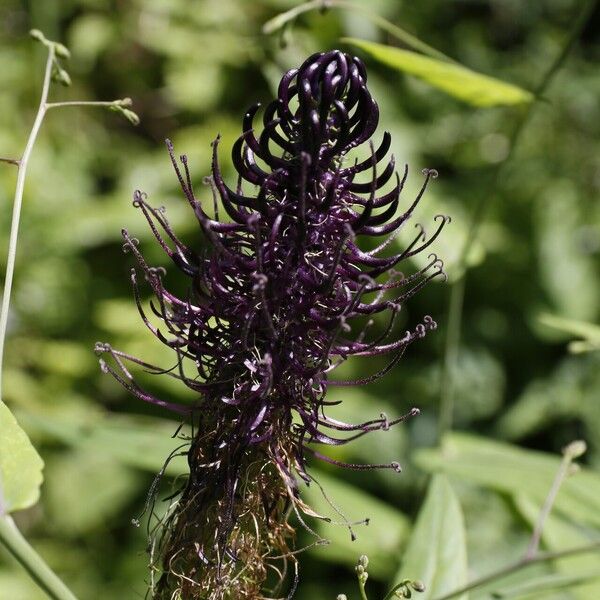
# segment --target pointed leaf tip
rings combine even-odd
[[[381,44],[353,38],[343,38],[342,41],[362,49],[374,59],[392,68],[416,77],[454,97],[473,106],[486,107],[505,105],[514,105],[531,102],[534,98],[533,94],[517,86],[474,71],[456,63],[440,60],[415,52]]]

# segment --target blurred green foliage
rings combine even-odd
[[[198,189],[209,170],[210,143],[220,132],[224,149],[236,139],[248,104],[268,100],[281,73],[315,51],[340,46],[342,36],[389,44],[394,40],[356,12],[309,12],[281,33],[262,35],[262,23],[299,2],[291,0],[4,0],[0,8],[0,156],[19,157],[37,106],[44,52],[25,35],[33,26],[70,47],[72,88],[53,90],[53,100],[132,98],[142,123],[135,129],[112,113],[75,108],[49,113],[34,151],[25,196],[5,373],[4,397],[46,462],[41,503],[15,516],[30,541],[82,598],[137,598],[146,591],[146,529],[132,524],[143,508],[154,477],[179,441],[171,438],[179,424],[167,414],[134,401],[98,369],[92,347],[98,339],[165,366],[173,360],[141,325],[129,289],[130,257],[122,254],[120,229],[127,226],[156,265],[165,262],[130,199],[135,188],[147,192],[153,204],[166,206],[171,222],[186,240],[201,243],[179,191],[162,141],[168,136],[188,156]],[[333,543],[306,552],[298,600],[357,595],[352,568],[359,553],[370,554],[370,592],[375,598],[398,574],[414,578],[399,565],[426,492],[428,471],[442,468],[453,482],[435,478],[437,493],[459,499],[465,518],[469,579],[509,561],[525,549],[533,520],[552,480],[554,460],[526,449],[554,453],[577,436],[589,441],[588,470],[567,483],[542,539],[547,549],[558,549],[598,535],[598,469],[600,465],[600,386],[596,323],[600,322],[600,102],[600,15],[596,12],[543,98],[494,191],[494,169],[508,154],[510,132],[524,107],[473,108],[420,81],[366,58],[372,90],[381,107],[381,129],[392,132],[394,155],[411,166],[407,198],[419,187],[422,167],[436,167],[441,176],[430,188],[419,219],[427,226],[438,212],[454,219],[435,249],[445,258],[451,278],[477,198],[496,196],[471,253],[457,370],[456,426],[471,436],[451,436],[441,450],[424,449],[435,441],[448,286],[434,284],[411,301],[405,312],[407,321],[431,313],[440,324],[437,332],[413,347],[398,367],[380,382],[364,389],[334,390],[331,399],[345,400],[333,416],[368,419],[384,411],[391,417],[419,405],[423,414],[408,424],[334,451],[337,459],[365,462],[402,461],[404,474],[351,472],[326,468],[318,479],[351,522],[370,517],[369,527],[357,525],[355,543],[344,525],[318,523],[318,531]],[[568,28],[580,9],[578,0],[468,0],[464,2],[373,0],[368,7],[469,68],[531,90],[563,46]],[[5,554],[0,554],[0,599],[33,600],[44,597]],[[580,575],[599,569],[597,555],[541,566],[512,578],[514,587],[549,573]],[[15,167],[0,163],[0,249],[7,246]],[[535,598],[595,598],[598,583],[569,581],[562,589],[536,593]],[[138,373],[143,384],[180,403],[192,397],[168,379]],[[180,456],[169,467],[160,497],[167,496],[176,477],[185,473],[185,460]],[[363,375],[378,368],[377,360],[355,361],[343,375]],[[315,488],[308,495],[318,511],[332,511]],[[424,510],[435,511],[436,497],[430,495]]]

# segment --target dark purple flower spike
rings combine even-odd
[[[367,76],[362,61],[338,51],[314,55],[282,77],[277,98],[264,108],[262,126],[255,128],[260,105],[252,106],[243,118],[243,133],[232,148],[232,160],[240,179],[234,190],[224,181],[218,159],[218,139],[213,143],[212,186],[215,206],[209,210],[196,199],[185,155],[177,161],[170,141],[167,148],[181,187],[203,233],[204,245],[191,247],[179,241],[161,210],[150,207],[143,192],[136,192],[133,204],[143,212],[159,244],[190,282],[188,295],[181,299],[164,288],[164,271],[147,265],[135,240],[124,230],[125,248],[132,252],[156,298],[151,309],[165,326],[157,330],[142,308],[135,269],[131,276],[141,317],[154,335],[176,352],[177,368],[166,372],[103,345],[98,349],[110,354],[113,366],[101,364],[140,399],[182,412],[187,408],[159,400],[138,387],[124,364],[128,359],[154,372],[177,378],[200,396],[192,409],[196,432],[188,453],[190,476],[180,498],[163,525],[160,547],[163,574],[154,592],[157,598],[170,598],[175,590],[186,598],[259,598],[270,567],[284,579],[274,560],[297,562],[288,547],[293,534],[286,517],[292,510],[303,524],[301,513],[315,516],[301,499],[297,477],[309,484],[306,452],[323,461],[350,468],[400,468],[398,463],[371,465],[343,464],[314,449],[315,445],[341,445],[375,430],[384,430],[419,413],[417,408],[391,421],[387,416],[357,424],[340,422],[326,415],[326,390],[329,385],[356,385],[371,382],[391,370],[411,343],[437,326],[428,315],[413,329],[397,335],[395,322],[402,305],[431,279],[443,275],[441,260],[430,254],[427,266],[407,277],[395,269],[402,262],[428,248],[449,219],[439,216],[436,231],[427,239],[422,226],[404,251],[388,255],[398,230],[409,221],[435,171],[426,169],[423,187],[403,213],[397,211],[408,168],[398,177],[393,157],[384,162],[392,141],[387,131],[376,150],[370,141],[378,124],[379,110],[366,85]],[[332,371],[351,356],[389,355],[388,365],[376,373],[356,381],[334,381]],[[386,237],[372,250],[361,250],[356,241],[361,237]],[[363,160],[350,160],[349,151],[369,142],[371,154]],[[374,315],[388,315],[382,330],[371,336]],[[220,218],[218,199],[228,218]]]

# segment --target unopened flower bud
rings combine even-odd
[[[56,42],[55,41],[54,46],[56,55],[60,58],[65,59],[69,59],[71,55],[70,56],[70,51],[63,44]]]
[[[29,31],[29,35],[34,39],[43,43],[47,40],[46,39],[43,33],[38,29],[32,29]]]
[[[587,445],[585,441],[581,440],[575,440],[566,446],[563,450],[563,455],[571,460],[574,460],[582,456],[587,450]]]
[[[138,115],[134,112],[130,110],[124,108],[123,113],[124,117],[132,124],[136,126],[140,124],[140,119]]]
[[[63,69],[56,64],[52,76],[53,80],[58,83],[66,87],[70,86],[72,82],[69,74]]]

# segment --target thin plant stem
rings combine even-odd
[[[411,48],[431,57],[448,62],[455,62],[454,60],[406,31],[373,12],[369,7],[345,0],[310,0],[272,18],[263,25],[263,33],[270,34],[282,28],[302,14],[316,10],[324,10],[332,8],[359,12],[373,23]]]
[[[41,96],[36,116],[22,156],[18,162],[18,171],[13,206],[6,271],[0,315],[0,397],[2,397],[2,378],[4,349],[6,336],[15,263],[19,228],[24,187],[27,170],[31,153],[46,112],[46,104],[50,87],[52,72],[52,68],[55,58],[55,50],[54,45],[49,45]]]
[[[464,299],[465,281],[464,277],[461,277],[451,285],[448,315],[448,329],[445,342],[445,358],[441,375],[441,391],[440,410],[437,434],[439,443],[444,433],[452,427],[454,404],[455,386],[456,382],[455,375],[457,367],[463,304]]]
[[[478,197],[468,231],[458,259],[458,280],[451,286],[447,322],[447,334],[440,387],[440,417],[438,431],[438,440],[452,428],[455,387],[454,383],[455,373],[455,366],[461,334],[462,308],[455,310],[458,299],[463,297],[466,284],[466,270],[469,254],[478,234],[487,212],[497,197],[504,169],[513,156],[523,131],[531,118],[535,109],[554,77],[563,65],[589,19],[597,3],[597,0],[588,0],[584,7],[578,11],[562,48],[543,75],[533,93],[534,101],[528,105],[513,129],[509,142],[509,149],[506,156],[493,171],[489,187]]]
[[[392,600],[394,596],[397,591],[403,588],[406,590],[408,589],[408,585],[411,583],[409,579],[405,579],[395,585],[388,591],[383,600]]]
[[[359,577],[359,588],[360,596],[361,600],[368,600],[368,599],[365,587],[365,581],[362,581]]]
[[[574,442],[563,449],[563,457],[554,479],[553,483],[545,500],[536,523],[528,546],[524,556],[524,560],[528,560],[532,558],[537,554],[544,526],[551,511],[559,491],[564,481],[570,475],[573,460],[582,454],[585,450],[585,443],[581,442]],[[572,449],[578,445],[582,449],[580,453],[574,453]]]
[[[66,101],[64,102],[57,102],[47,103],[46,106],[47,109],[55,108],[70,107],[75,107],[79,106],[86,107],[114,107],[117,103],[114,101]]]
[[[20,159],[0,158],[0,162],[16,165],[18,169],[14,199],[2,303],[0,311],[0,399],[2,395],[2,383],[3,361],[16,256],[20,220],[26,176],[31,154],[47,110],[51,108],[79,106],[91,106],[112,108],[119,111],[131,122],[138,119],[134,112],[124,109],[132,104],[130,99],[123,99],[109,102],[101,101],[73,101],[49,103],[48,98],[52,77],[52,72],[55,65],[57,44],[46,40],[40,32],[34,37],[43,43],[48,51],[40,99],[36,115],[22,155]],[[0,516],[0,543],[4,544],[42,589],[52,598],[58,600],[75,600],[75,597],[21,535],[9,516]]]
[[[566,558],[572,556],[600,551],[600,541],[596,541],[588,544],[561,551],[541,553],[531,558],[523,558],[507,565],[466,585],[451,592],[435,598],[434,600],[451,600],[475,589],[483,586],[505,577],[524,568],[541,563]],[[386,598],[390,598],[389,594]]]
[[[0,316],[0,398],[1,396],[2,367],[15,263],[20,218],[25,180],[30,156],[45,115],[52,74],[52,68],[55,58],[55,45],[49,45],[40,101],[35,119],[22,156],[17,162],[18,171],[14,199],[6,271]],[[25,569],[36,583],[54,600],[77,600],[73,594],[35,551],[21,534],[9,515],[0,517],[0,541]]]
[[[9,515],[0,517],[0,541],[25,569],[41,589],[53,600],[77,600],[76,596],[70,591],[23,536]]]
[[[383,599],[384,600],[392,600],[395,592],[401,588],[405,586],[405,585],[404,581],[393,586],[387,593]]]
[[[18,167],[20,163],[21,162],[17,159],[13,159],[4,157],[0,157],[0,162],[2,162],[14,165]]]

